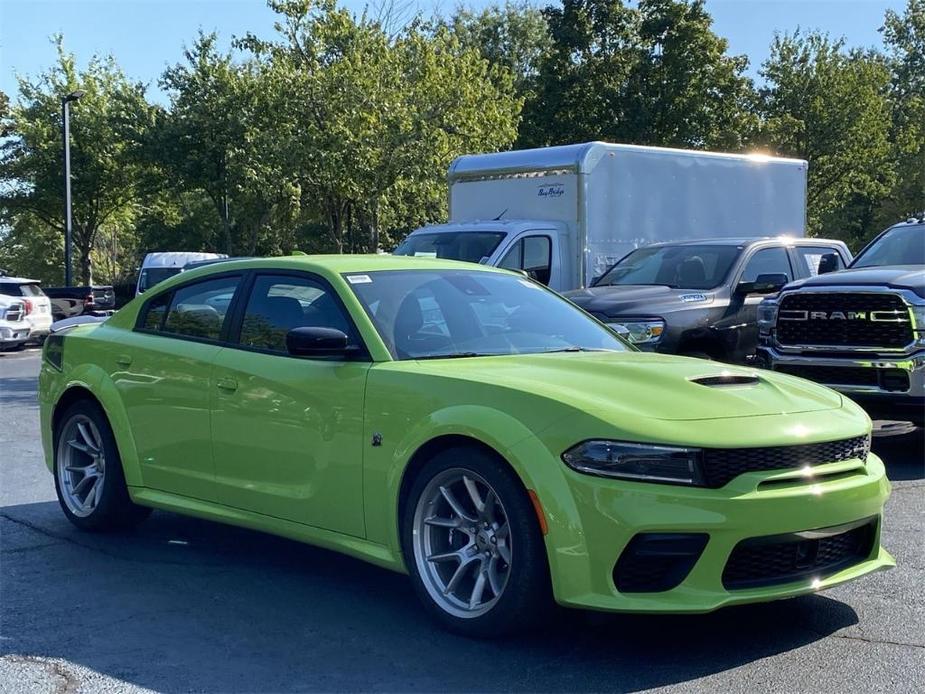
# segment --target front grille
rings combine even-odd
[[[876,536],[877,519],[873,518],[853,527],[842,526],[792,534],[752,538],[738,543],[731,553],[723,572],[722,579],[724,587],[729,590],[753,588],[792,582],[807,578],[821,578],[863,561],[870,556]]]
[[[821,443],[771,447],[726,449],[703,449],[703,474],[706,487],[720,488],[738,476],[747,472],[792,469],[818,465],[857,458],[866,460],[869,449],[869,437],[865,435],[847,439]]]
[[[782,297],[777,324],[777,339],[780,344],[790,346],[830,346],[888,348],[893,349],[907,347],[913,340],[912,326],[907,306],[899,295],[878,293],[830,293],[798,292]],[[881,320],[871,320],[872,316]]]
[[[909,390],[910,385],[908,372],[903,369],[895,368],[877,369],[873,368],[812,365],[794,365],[779,365],[775,367],[778,371],[828,385],[857,386],[868,386],[877,387],[890,392],[905,392]]]

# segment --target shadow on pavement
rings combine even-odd
[[[0,508],[3,549],[2,561],[3,623],[0,651],[26,656],[58,657],[124,681],[160,691],[200,690],[228,692],[318,690],[630,690],[678,683],[723,671],[811,643],[859,621],[849,606],[822,596],[811,596],[777,603],[734,608],[699,616],[610,616],[563,610],[546,629],[520,638],[491,642],[474,641],[444,633],[431,623],[417,603],[407,578],[337,554],[262,534],[158,512],[131,535],[91,535],[73,530],[53,501]]]
[[[888,477],[893,481],[905,481],[925,479],[925,430],[917,429],[907,435],[891,437],[874,438],[872,448],[874,452],[884,460]]]
[[[38,404],[37,395],[37,377],[5,377],[0,380],[0,403],[10,406],[25,406]]]

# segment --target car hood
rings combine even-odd
[[[925,268],[918,266],[883,266],[885,267],[852,268],[825,274],[792,283],[786,289],[803,287],[850,286],[887,286],[891,288],[910,290],[925,298]]]
[[[564,296],[587,312],[601,316],[625,316],[632,315],[642,317],[661,313],[659,307],[663,306],[667,309],[677,310],[681,307],[691,304],[707,305],[713,302],[714,297],[711,292],[702,290],[676,289],[662,285],[618,285],[614,286],[604,286],[566,292]]]
[[[490,386],[517,390],[558,401],[568,406],[610,421],[624,421],[628,418],[645,418],[675,421],[749,417],[827,410],[842,407],[842,397],[835,392],[804,380],[769,371],[748,369],[705,360],[637,352],[588,352],[392,362],[400,367],[424,373],[483,383]],[[723,375],[753,376],[758,380],[748,385],[704,385],[693,380]]]

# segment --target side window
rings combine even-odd
[[[531,236],[521,239],[513,246],[501,261],[500,267],[515,270],[525,270],[534,279],[544,284],[548,284],[551,276],[551,240],[546,236]]]
[[[146,304],[144,311],[144,315],[140,323],[140,327],[145,330],[154,331],[160,330],[166,313],[168,304],[170,297],[170,292],[166,292],[154,298]]]
[[[236,289],[241,280],[241,276],[229,276],[194,283],[174,290],[163,326],[162,332],[182,336],[216,340],[220,338],[223,324]]]
[[[545,285],[549,283],[551,272],[551,242],[548,236],[532,236],[524,239],[523,264],[523,269],[527,271],[531,277]]]
[[[329,289],[317,282],[305,277],[274,275],[261,275],[256,278],[246,307],[241,329],[239,343],[243,346],[286,353],[286,335],[291,329],[299,327],[325,327],[338,329],[350,336],[354,334],[349,321]]]
[[[830,254],[834,254],[838,257],[837,267],[838,271],[845,268],[844,261],[840,253],[834,248],[818,247],[795,247],[800,272],[809,277],[818,275],[819,265],[823,255]]]
[[[761,274],[785,274],[789,280],[793,280],[793,276],[787,250],[782,247],[762,249],[756,252],[747,263],[740,280],[744,282],[754,282]]]

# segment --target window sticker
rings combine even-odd
[[[437,258],[437,251],[432,252],[416,251],[415,250],[414,257]]]
[[[347,275],[347,279],[350,284],[360,284],[371,283],[372,281],[369,275],[363,274],[359,275]]]

